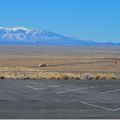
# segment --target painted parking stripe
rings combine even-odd
[[[58,85],[54,86],[49,86],[52,87],[61,87]]]
[[[93,104],[92,104],[85,102],[80,102],[86,105],[98,108],[110,111],[116,111],[120,110],[120,108],[114,109],[112,109],[100,106]]]
[[[41,90],[46,88],[38,88],[31,86],[28,85],[25,87],[30,88],[34,90]]]
[[[62,91],[56,93],[56,94],[60,94],[70,92],[81,90],[91,89],[92,88],[96,88],[98,86],[90,86],[92,87],[87,87],[74,89]]]
[[[51,88],[61,87],[59,86],[50,86],[46,88],[38,88],[28,85],[25,87],[30,88],[34,90],[41,90]]]
[[[120,89],[114,89],[116,90],[112,90],[99,93],[102,94],[109,93],[116,92],[120,91]]]
[[[114,109],[113,111],[117,111],[120,110],[120,108],[116,108],[118,109]]]

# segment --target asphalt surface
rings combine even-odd
[[[97,80],[99,81],[85,80],[82,81],[78,80],[40,80],[42,81],[34,80],[0,80],[0,119],[8,118],[15,119],[26,119],[24,118],[31,119],[49,119],[47,118],[54,119],[82,119],[86,118],[105,119],[105,118],[109,119],[113,119],[117,118],[120,119],[120,80]]]

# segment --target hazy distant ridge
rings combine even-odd
[[[23,27],[16,27],[10,28],[4,27],[0,27],[0,44],[29,44],[46,45],[88,45],[86,46],[93,45],[120,45],[120,43],[114,43],[108,42],[110,43],[106,42],[106,43],[92,41],[86,40],[80,40],[72,37],[68,37],[55,33],[48,31],[39,31],[31,29],[30,29]]]

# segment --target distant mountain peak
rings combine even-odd
[[[0,27],[0,30],[4,30],[13,31],[22,30],[27,31],[32,30],[22,26],[16,26],[18,27]]]
[[[91,45],[120,45],[120,43],[116,44],[112,43],[104,43],[98,42],[87,40],[81,40],[73,37],[69,37],[56,33],[46,30],[36,30],[27,28],[25,27],[19,26],[17,27],[0,27],[0,44],[28,44],[45,45],[69,45],[73,46],[84,45],[90,46]]]

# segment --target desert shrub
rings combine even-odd
[[[117,77],[112,73],[109,73],[105,74],[97,74],[95,77],[96,80],[100,80],[98,79],[105,80],[113,80],[111,79],[115,80]]]
[[[108,80],[109,79],[115,80],[117,77],[112,73],[110,74],[108,74],[107,78],[108,76]]]
[[[102,75],[101,74],[97,74],[95,77],[95,80],[97,80],[101,79]]]
[[[115,80],[118,78],[115,76],[114,76],[110,79]]]
[[[5,79],[5,77],[4,76],[0,76],[0,79]]]
[[[82,78],[78,77],[75,77],[76,80],[80,80]]]
[[[108,79],[107,75],[103,74],[103,76],[101,76],[101,80],[107,80]]]
[[[81,80],[90,80],[94,79],[94,75],[91,73],[83,73],[81,76]]]
[[[62,79],[64,80],[68,80],[70,78],[66,75],[62,75]]]
[[[24,77],[24,80],[26,80],[29,79],[27,80],[31,79],[31,78],[27,76],[28,77]]]

